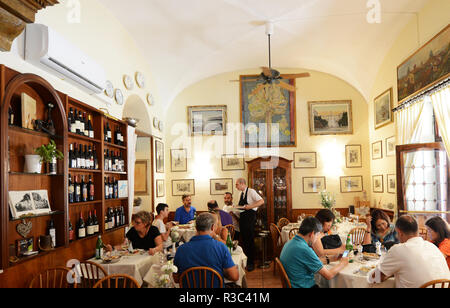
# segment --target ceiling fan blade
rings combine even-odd
[[[292,92],[295,92],[296,91],[296,87],[292,85],[285,83],[281,81],[278,83],[278,87],[279,85],[280,87]]]
[[[272,70],[268,67],[261,67],[262,70],[264,75],[268,77],[272,77]]]
[[[280,76],[284,79],[292,79],[299,78],[310,77],[310,74],[308,73],[300,73],[298,74],[281,74]]]
[[[254,81],[258,81],[261,79],[246,79],[244,80],[228,80],[231,82],[249,82]]]
[[[254,88],[254,90],[249,94],[251,95],[255,95],[256,93],[264,88],[265,84],[259,84],[259,85]]]

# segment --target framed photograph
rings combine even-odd
[[[396,136],[393,136],[386,139],[386,157],[396,156]]]
[[[373,143],[372,144],[372,160],[382,159],[383,157],[382,145],[382,141],[381,140]]]
[[[187,170],[187,150],[185,149],[172,149],[171,152],[171,171],[174,172],[186,172]]]
[[[398,99],[399,104],[426,88],[431,86],[450,76],[450,67],[447,60],[450,55],[449,43],[450,41],[450,25],[447,25],[445,28],[407,59],[397,67]]]
[[[346,159],[346,167],[349,168],[361,168],[362,166],[362,149],[361,145],[346,145],[345,151]]]
[[[161,142],[157,140],[155,140],[155,154],[156,168],[156,172],[159,173],[164,173],[164,144]]]
[[[32,196],[30,191],[8,191],[8,200],[12,217],[15,219],[19,218],[22,216],[30,215],[34,215],[35,211],[33,200]]]
[[[310,135],[326,135],[349,134],[353,134],[352,109],[352,100],[343,100],[341,101],[337,100],[335,101],[318,101],[308,102],[308,110],[310,129]]]
[[[195,195],[195,183],[194,179],[183,179],[181,180],[172,180],[172,196],[181,196],[186,194],[187,195]]]
[[[223,195],[227,192],[233,192],[233,179],[231,178],[225,178],[223,179],[210,179],[210,194],[213,195]]]
[[[374,117],[375,129],[377,129],[393,122],[393,111],[392,113],[393,105],[393,89],[391,88],[386,91],[377,97],[374,101]]]
[[[227,105],[220,105],[216,106],[188,106],[188,112],[189,134],[192,136],[206,136],[219,135],[226,136],[227,110]]]
[[[229,155],[225,154],[227,155],[222,155],[222,171],[243,170],[245,170],[244,154],[233,154]]]
[[[32,196],[35,211],[33,212],[36,214],[40,214],[47,213],[51,212],[51,209],[49,200],[48,195],[48,191],[46,190],[35,190],[37,191],[32,191],[30,192]]]
[[[361,176],[343,176],[345,177],[340,177],[340,187],[341,193],[345,193],[362,192],[363,190],[363,177]]]
[[[291,92],[287,90],[275,83],[271,84],[262,84],[255,81],[260,75],[244,75],[240,77],[240,109],[242,128],[242,135],[241,135],[243,147],[249,148],[254,147],[296,147],[296,92]],[[295,87],[296,79],[280,79],[279,82],[291,85]]]
[[[16,240],[16,256],[19,257],[20,257],[34,250],[34,238],[30,237],[32,238],[28,238]]]
[[[139,196],[140,195],[147,195],[149,194],[148,185],[148,160],[137,160],[135,164],[134,188],[135,195]]]
[[[294,169],[311,168],[317,168],[317,153],[315,152],[295,152],[294,155]]]
[[[382,193],[384,192],[383,175],[376,175],[372,176],[373,180],[372,179],[373,188],[373,192],[376,193]]]
[[[37,119],[36,110],[36,100],[31,97],[25,93],[21,93],[21,97],[22,125],[23,128],[34,130],[33,124],[35,119],[36,120]]]
[[[326,178],[324,177],[303,177],[303,193],[317,193],[326,189]]]
[[[156,197],[160,198],[165,196],[165,180],[156,180]]]
[[[397,193],[396,180],[396,175],[394,174],[388,174],[387,177],[387,192],[392,194],[396,194]]]
[[[121,198],[127,198],[128,196],[128,181],[126,180],[119,180],[118,183],[118,197]]]

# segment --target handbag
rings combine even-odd
[[[340,236],[338,235],[330,235],[322,237],[321,242],[322,240],[322,245],[324,249],[334,249],[338,248],[342,246],[342,242]]]

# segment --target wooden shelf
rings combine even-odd
[[[35,173],[17,172],[9,172],[9,175],[16,176],[14,175],[25,176],[23,175],[28,176],[64,176],[64,174],[58,174],[40,173]]]
[[[40,214],[27,216],[16,218],[12,218],[11,217],[10,222],[23,220],[24,219],[31,219],[40,217],[51,216],[64,214],[64,211],[52,211],[52,212]]]
[[[70,168],[69,167],[69,172],[76,173],[99,173],[103,172],[101,170],[89,169]]]
[[[111,229],[105,230],[105,233],[111,233],[118,230],[123,229],[127,227],[127,225],[123,225],[123,226],[116,227]]]
[[[46,137],[54,139],[63,139],[63,137],[58,135],[53,135],[43,132],[29,129],[13,125],[9,125],[8,128],[12,131],[30,135]]]
[[[93,201],[82,202],[74,203],[69,203],[70,206],[80,206],[96,204],[101,204],[102,202],[102,200],[97,200]]]
[[[127,172],[123,172],[111,171],[104,171],[105,174],[110,174],[123,175],[127,175]]]
[[[101,144],[102,142],[102,141],[98,139],[94,139],[89,137],[84,136],[69,132],[68,135],[69,138],[79,139],[80,140],[96,143]]]
[[[122,198],[110,199],[105,199],[105,202],[120,201],[126,200],[130,199],[127,197]]]
[[[39,258],[50,254],[53,253],[61,251],[64,247],[57,247],[52,250],[48,251],[41,251],[37,254],[30,256],[18,257],[18,261],[16,262],[10,262],[10,267],[18,266],[19,265],[25,262],[29,261],[33,259]],[[38,248],[37,245],[37,243],[35,243],[34,248]]]
[[[126,150],[127,148],[126,146],[122,146],[118,145],[112,143],[104,142],[104,145],[108,147],[112,147],[123,150]]]

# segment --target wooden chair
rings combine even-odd
[[[93,288],[95,284],[103,278],[107,277],[108,275],[105,269],[100,265],[94,262],[88,261],[84,261],[79,264],[76,269],[80,277],[80,281],[79,288]]]
[[[114,275],[110,275],[105,277],[97,282],[93,287],[94,288],[111,288],[115,289],[124,288],[122,289],[129,288],[140,288],[139,283],[132,277],[128,275],[124,274],[118,274]]]
[[[426,283],[419,288],[430,288],[428,287],[435,288],[450,288],[450,280],[446,279],[440,279],[442,280],[437,280],[431,281],[427,283]]]
[[[235,230],[234,225],[229,224],[224,226],[226,228],[227,228],[232,240],[234,240],[234,238]]]
[[[426,227],[419,227],[419,236],[420,236],[425,240],[427,240],[427,232],[428,234]]]
[[[179,279],[180,288],[214,288],[214,282],[217,281],[219,282],[219,288],[223,288],[223,280],[220,274],[215,270],[211,268],[202,266],[203,267],[194,267],[190,268],[182,273]],[[208,281],[210,284],[208,287]],[[210,277],[209,281],[208,278],[208,277]]]
[[[284,218],[280,218],[277,224],[277,226],[280,230],[285,226],[289,224],[291,222],[288,219],[283,217]]]
[[[276,267],[277,265],[281,274],[280,278],[283,288],[292,288],[289,278],[284,268],[284,267],[278,257],[275,258],[276,263]]]
[[[294,228],[290,230],[289,235],[289,240],[290,240],[294,237],[295,237],[296,234],[298,234],[299,228]]]
[[[360,245],[363,243],[366,230],[367,229],[359,227],[357,228],[353,228],[349,233],[353,245]]]
[[[279,257],[282,249],[282,242],[280,229],[273,223],[271,223],[269,227],[271,235],[273,250],[273,256],[275,257]],[[276,266],[274,266],[274,276],[276,273]]]
[[[41,289],[50,288],[77,288],[77,285],[75,277],[75,273],[72,272],[72,281],[69,281],[70,273],[71,273],[70,269],[63,267],[58,267],[54,268],[51,268],[44,271],[39,274],[33,278],[28,288],[43,288]]]

